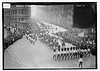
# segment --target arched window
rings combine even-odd
[[[8,11],[9,16],[10,15],[10,11]]]
[[[21,18],[21,21],[24,21],[24,18]]]
[[[20,14],[20,9],[18,9],[18,14]]]
[[[17,18],[15,18],[15,21],[17,21]]]
[[[15,16],[17,14],[17,10],[15,10]]]
[[[18,21],[20,21],[20,18],[18,18]]]
[[[24,11],[22,8],[21,11],[22,16]]]

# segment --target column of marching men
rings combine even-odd
[[[43,35],[40,34],[39,38],[41,42],[49,46],[51,50],[52,48],[53,50],[53,48],[55,44],[55,38],[53,41],[52,37],[51,39],[49,35],[43,34],[45,35],[41,34]]]
[[[41,35],[40,38],[41,42],[42,42],[48,45],[50,48],[51,49],[53,50],[53,59],[56,60],[61,60],[74,59],[80,58],[80,55],[83,55],[83,57],[86,57],[90,56],[90,52],[91,53],[89,48],[83,49],[80,47],[69,47],[65,45],[65,42],[61,43],[57,42],[57,39],[51,39],[49,36],[49,38],[45,35]]]
[[[53,38],[53,39],[49,37],[51,36],[40,34],[39,38],[41,42],[47,44],[50,48],[51,49],[53,50],[53,58],[55,61],[58,60],[62,60],[73,59],[80,58],[80,55],[83,55],[83,57],[87,57],[90,56],[90,52],[91,53],[89,48],[87,49],[81,49],[81,47],[70,47],[66,46],[64,41],[63,40],[61,44],[59,41],[61,40],[57,41],[57,39]],[[25,34],[26,39],[28,40],[33,44],[35,44],[35,42],[37,39],[36,38],[38,37],[34,37],[34,34]]]
[[[90,49],[81,49],[78,47],[72,47],[68,48],[64,47],[60,47],[60,45],[58,45],[58,47],[54,49],[53,50],[54,55],[53,53],[53,59],[56,60],[62,60],[71,59],[75,59],[80,58],[80,55],[83,55],[83,57],[87,57],[90,56]],[[73,49],[74,49],[74,50],[73,51]]]
[[[33,44],[35,44],[36,40],[37,40],[34,34],[25,34],[24,38],[25,37],[28,41],[29,39],[29,43],[30,42]]]

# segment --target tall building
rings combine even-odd
[[[60,26],[64,28],[68,27],[72,27],[73,25],[73,5],[69,5],[65,4],[67,5],[32,5],[31,7],[32,15],[31,13],[32,18],[38,19],[43,21],[47,21],[46,22]]]
[[[15,27],[16,25],[17,28],[24,29],[24,27],[26,24],[27,23],[28,23],[29,18],[30,20],[31,10],[30,5],[10,5],[12,6],[8,9],[4,9],[4,25],[7,25]]]

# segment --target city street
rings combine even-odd
[[[41,25],[44,24],[46,26],[50,26],[51,29],[47,29],[49,30],[49,34],[52,35],[52,33],[63,32],[67,30],[59,26],[45,22],[46,21],[42,21],[41,20],[42,24],[38,22],[37,23],[37,24],[40,28],[44,26]]]
[[[27,3],[22,2],[24,3],[2,3],[3,11],[1,12],[5,13],[2,15],[3,21],[2,23],[4,28],[2,32],[3,36],[2,38],[4,39],[2,43],[3,43],[3,69],[37,69],[54,68],[58,69],[59,67],[60,69],[63,68],[63,69],[70,68],[97,68],[97,33],[97,25],[96,27],[97,22],[95,16],[96,18],[97,12],[97,3],[71,3],[68,2],[68,4],[62,3],[49,3],[40,3],[39,5],[34,3]],[[8,8],[6,7],[9,6]]]
[[[46,45],[42,43],[38,40],[35,45],[30,43],[29,39],[28,41],[24,36],[23,38],[19,40],[7,48],[4,53],[4,65],[5,69],[8,68],[16,68],[14,69],[19,68],[17,69],[22,68],[78,68],[78,59],[67,60],[65,61],[66,60],[62,61],[54,61],[52,57],[53,55],[53,53],[51,49]],[[83,68],[95,68],[95,57],[91,55],[90,57],[86,58],[84,58]]]

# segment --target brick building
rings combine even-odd
[[[26,28],[24,27],[27,23],[28,25],[28,20],[30,19],[31,11],[30,5],[10,5],[12,6],[8,9],[5,9],[4,7],[4,25],[7,26],[12,27],[16,27],[22,29]]]

